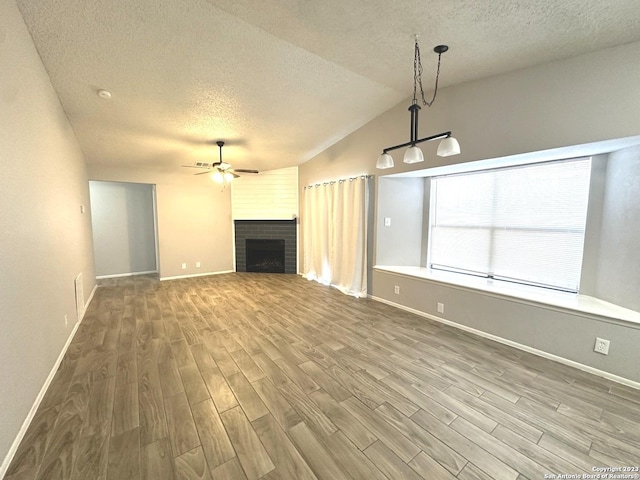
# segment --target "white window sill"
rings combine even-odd
[[[383,266],[375,265],[374,270],[420,279],[430,282],[444,284],[458,288],[484,292],[491,295],[525,303],[530,303],[547,308],[563,310],[592,317],[600,317],[605,320],[626,322],[635,324],[640,328],[640,312],[629,309],[589,296],[554,291],[552,290],[483,278],[433,270],[423,267],[397,266]]]

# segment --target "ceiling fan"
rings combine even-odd
[[[219,161],[211,163],[207,162],[197,162],[193,165],[182,165],[183,167],[205,169],[205,171],[194,174],[196,175],[200,175],[212,173],[213,171],[212,178],[220,183],[229,182],[234,178],[238,178],[239,177],[238,173],[243,173],[258,174],[259,170],[249,169],[232,169],[230,164],[227,163],[222,160],[222,148],[226,142],[222,141],[217,141],[216,143],[219,148]]]

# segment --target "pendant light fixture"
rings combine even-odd
[[[434,52],[438,54],[438,60],[434,91],[431,101],[427,102],[424,96],[424,92],[422,84],[422,75],[423,69],[421,63],[418,37],[416,34],[414,52],[414,75],[413,96],[412,103],[408,109],[411,115],[410,136],[410,141],[405,143],[390,147],[384,148],[382,153],[378,158],[376,165],[377,169],[383,169],[392,168],[394,165],[393,157],[387,152],[401,148],[408,147],[404,155],[403,162],[409,164],[425,161],[422,151],[416,145],[422,142],[441,139],[440,145],[438,146],[437,155],[442,157],[460,154],[460,148],[459,144],[450,131],[418,139],[418,115],[421,108],[418,103],[417,94],[417,89],[419,85],[423,105],[429,107],[434,103],[437,93],[441,59],[441,55],[448,50],[448,45],[439,45],[434,48]]]

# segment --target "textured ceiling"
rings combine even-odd
[[[16,0],[89,163],[112,164],[193,173],[179,165],[217,159],[216,139],[226,140],[225,159],[236,168],[272,169],[302,163],[412,94],[413,33],[420,34],[426,85],[431,85],[436,56],[430,51],[435,44],[446,43],[452,48],[443,58],[441,85],[451,85],[640,39],[640,10],[637,0],[514,0],[262,0]],[[112,92],[112,100],[103,100],[95,94],[101,87]]]

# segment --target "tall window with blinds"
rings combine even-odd
[[[590,180],[591,158],[581,158],[437,177],[431,179],[430,222],[428,264],[432,268],[572,292],[578,292],[581,270]]]

